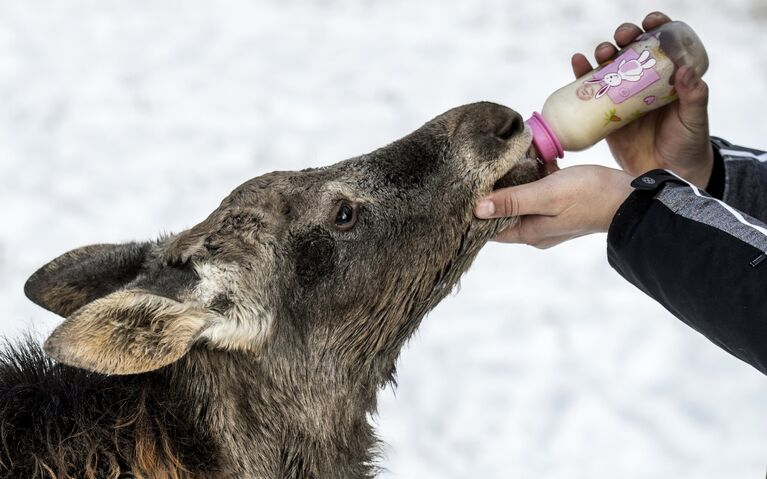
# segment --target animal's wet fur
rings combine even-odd
[[[272,173],[250,180],[234,190],[206,220],[186,231],[151,242],[90,246],[67,253],[44,266],[31,277],[24,290],[31,300],[67,318],[45,342],[45,353],[34,340],[5,346],[0,354],[0,478],[211,478],[358,479],[375,475],[376,438],[367,418],[376,411],[376,391],[393,379],[397,354],[428,311],[452,289],[486,241],[514,220],[476,220],[471,206],[502,177],[505,185],[535,180],[537,173],[528,166],[511,169],[529,147],[530,135],[515,112],[493,104],[479,103],[450,110],[401,140],[366,155],[320,169]],[[339,202],[354,204],[356,224],[335,225]]]

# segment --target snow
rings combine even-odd
[[[645,2],[399,0],[227,1],[0,0],[0,296],[5,317],[0,332],[13,337],[32,326],[43,336],[59,320],[23,298],[23,282],[40,265],[64,251],[84,244],[151,238],[164,231],[178,231],[203,219],[234,186],[263,172],[329,164],[388,143],[452,106],[483,99],[504,103],[528,116],[552,91],[570,80],[569,55],[575,51],[590,51],[622,21],[639,21],[646,12],[658,8],[693,25],[710,52],[712,132],[736,142],[765,149],[763,111],[767,106],[767,10],[762,0],[676,0]],[[767,461],[767,381],[757,371],[722,352],[621,279],[606,263],[604,235],[596,235],[545,251],[517,245],[489,245],[463,280],[461,289],[432,312],[399,361],[399,388],[382,392],[378,429],[387,445],[382,463],[385,478],[429,478],[762,477]],[[612,162],[605,146],[599,145],[586,152],[569,155],[563,164]]]

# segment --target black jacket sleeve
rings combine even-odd
[[[724,139],[713,137],[712,141],[715,157],[714,171],[706,189],[711,196],[722,200],[736,209],[767,223],[767,153],[753,149],[734,145]]]
[[[633,184],[636,189],[618,210],[608,231],[608,261],[621,275],[660,303],[674,315],[727,351],[767,374],[767,252],[767,225],[696,188],[666,170],[654,170],[636,179]],[[767,211],[767,205],[760,204],[762,192],[752,191],[740,197],[755,213]]]

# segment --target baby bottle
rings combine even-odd
[[[701,77],[708,69],[708,56],[698,36],[686,23],[673,21],[646,32],[619,52],[614,59],[551,94],[546,101],[540,113],[535,112],[527,122],[533,133],[533,145],[541,161],[550,162],[563,157],[565,151],[579,151],[591,146],[611,133],[648,112],[661,107],[677,99],[676,91],[673,84],[676,71],[680,66],[691,66]]]

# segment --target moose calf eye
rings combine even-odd
[[[358,205],[356,203],[343,200],[338,202],[335,212],[335,218],[334,223],[337,229],[345,231],[351,229],[357,221],[357,215]]]

